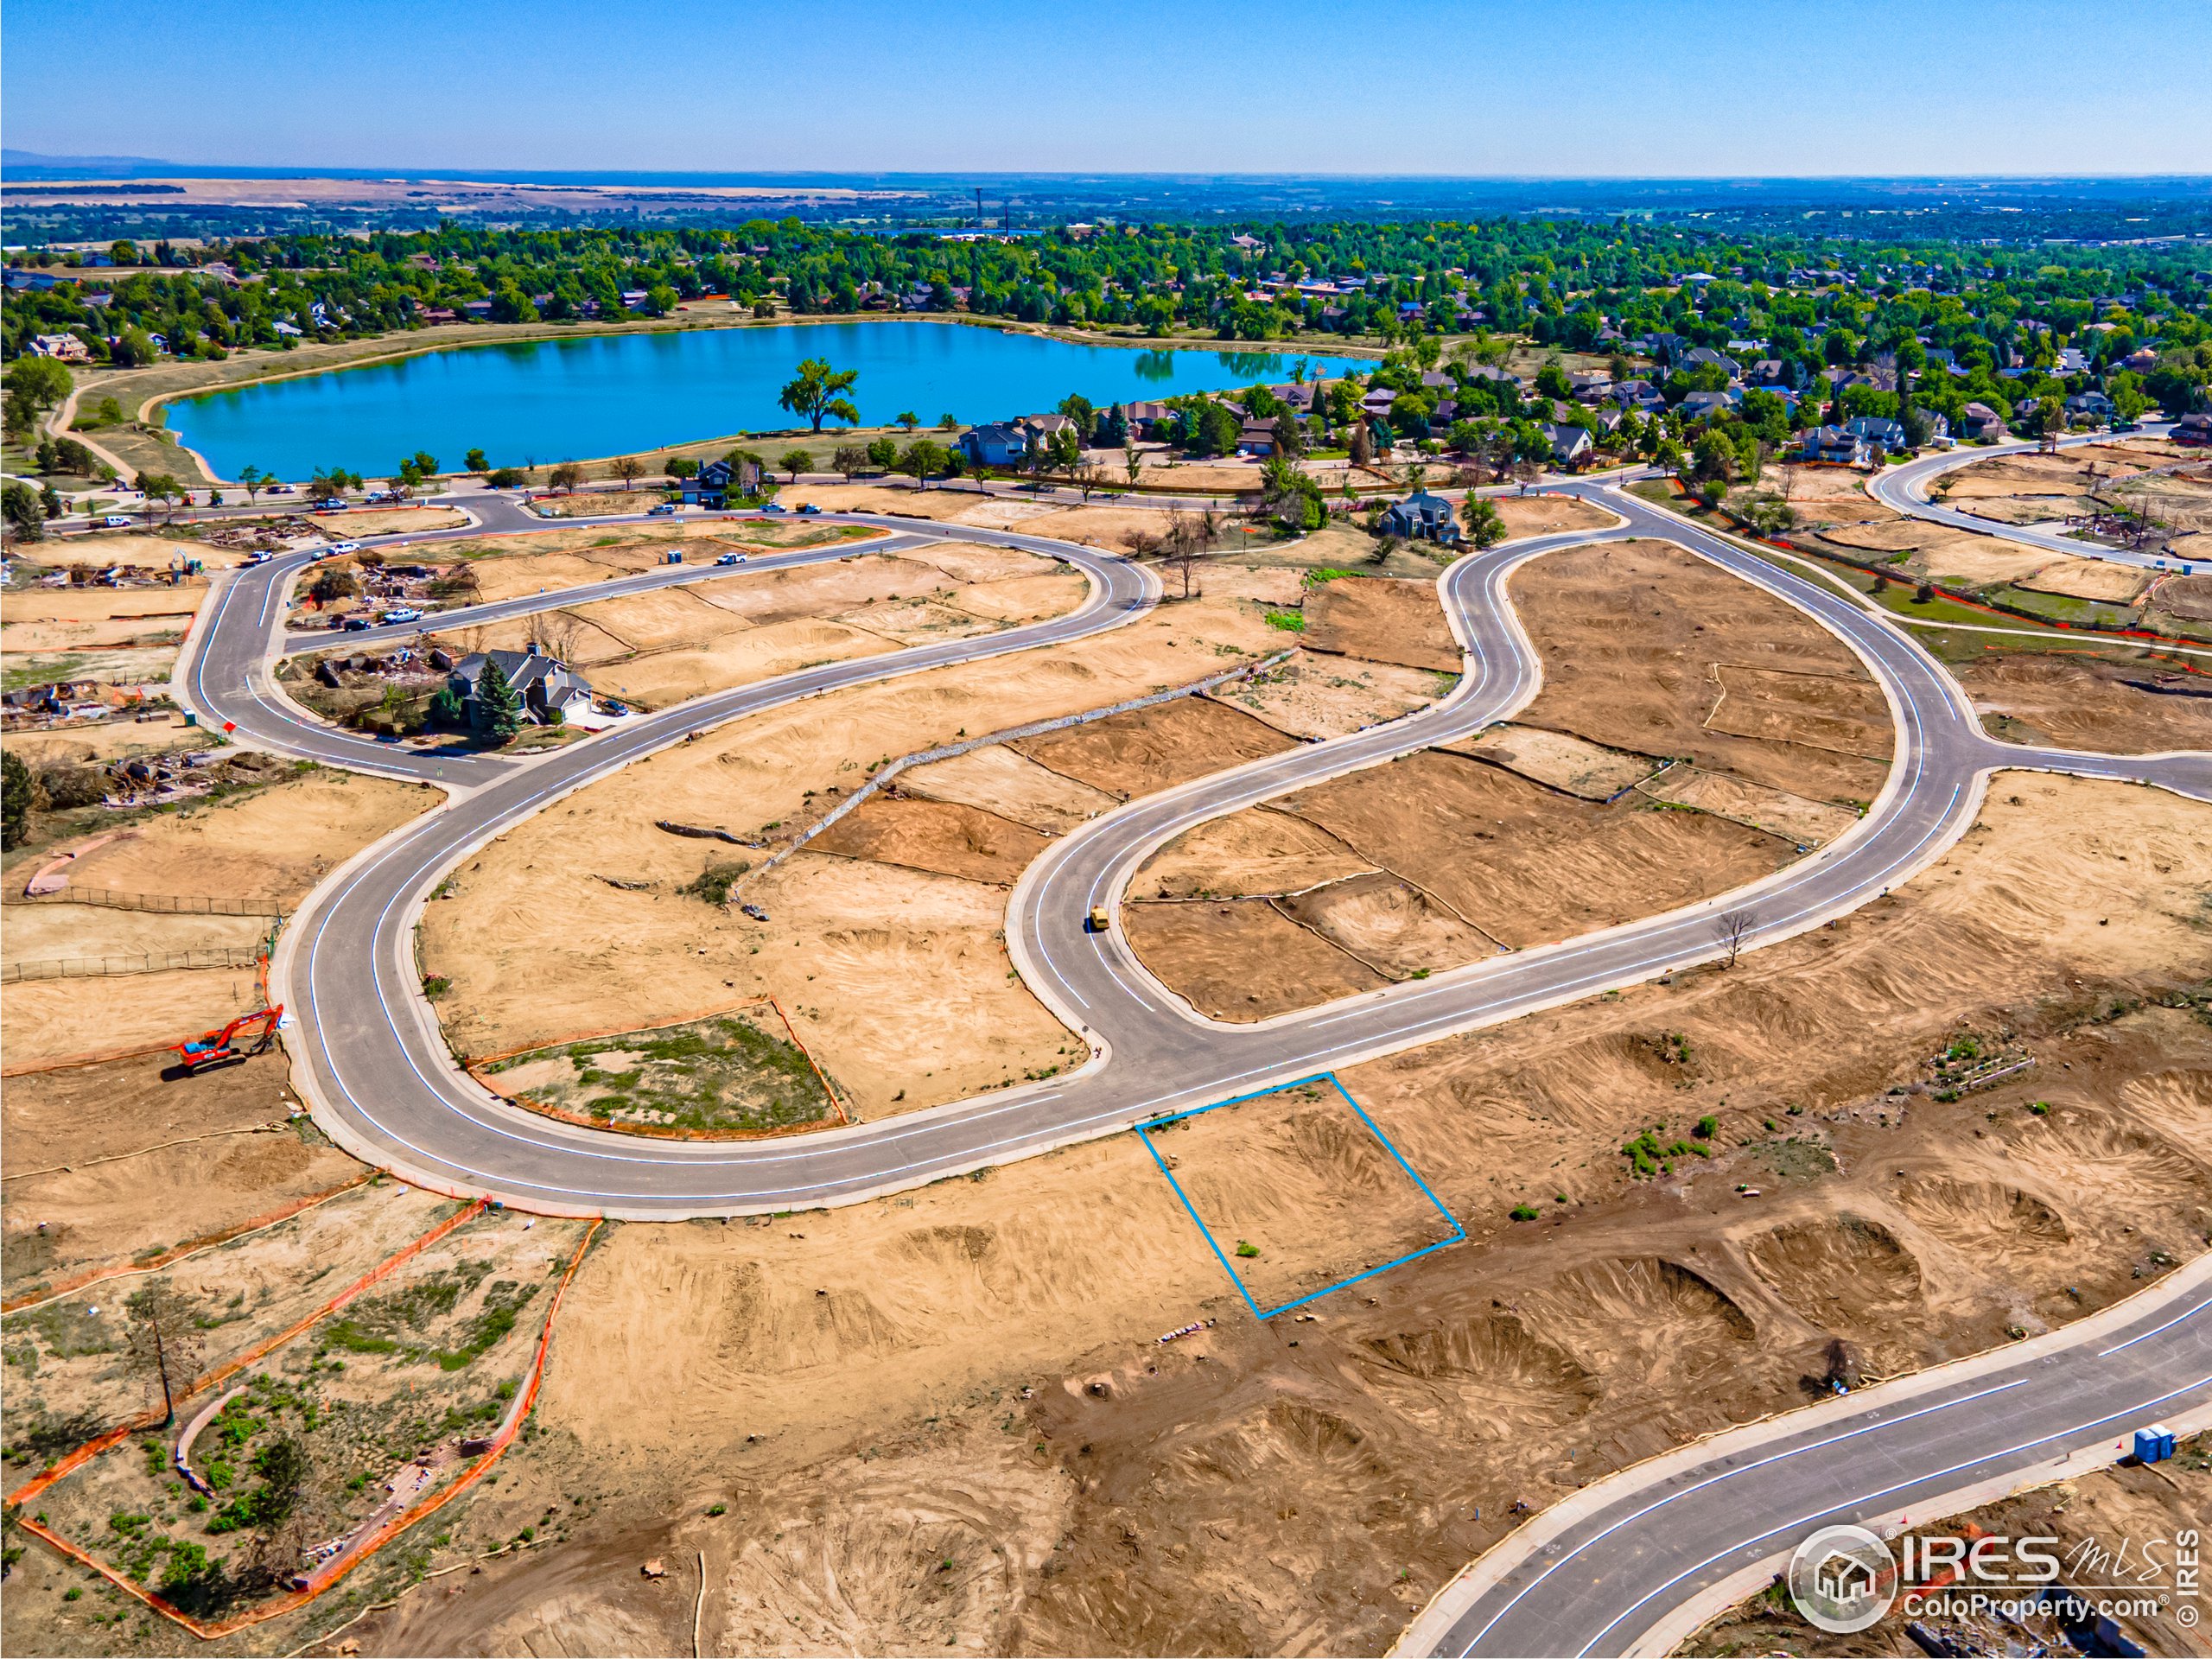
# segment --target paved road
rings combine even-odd
[[[943,664],[1071,639],[1128,620],[1151,601],[1153,582],[1120,558],[1012,532],[932,525],[931,533],[1027,547],[1065,558],[1090,575],[1097,592],[1082,612],[1030,628],[807,671],[664,711],[531,761],[413,752],[309,724],[255,683],[286,561],[228,580],[187,669],[189,701],[292,753],[447,785],[467,793],[325,882],[286,931],[276,972],[298,1022],[291,1035],[308,1100],[340,1145],[428,1185],[539,1209],[660,1219],[846,1202],[1107,1133],[1139,1119],[1569,1001],[1720,953],[1715,916],[1732,906],[1754,911],[1753,944],[1802,931],[1875,896],[1941,852],[1973,818],[1981,772],[1997,765],[2037,765],[2152,780],[2212,798],[2212,758],[2108,759],[2009,748],[1986,739],[1948,676],[1898,632],[1837,596],[1626,496],[1584,486],[1630,521],[1620,531],[1670,537],[1810,611],[1852,642],[1882,679],[1898,714],[1901,753],[1887,790],[1854,832],[1741,895],[1544,949],[1528,950],[1254,1027],[1205,1021],[1145,974],[1116,931],[1087,935],[1081,918],[1093,903],[1109,903],[1149,848],[1190,823],[1297,785],[1478,729],[1534,695],[1537,662],[1502,597],[1504,578],[1519,562],[1591,537],[1555,535],[1463,560],[1442,581],[1448,610],[1468,650],[1469,671],[1452,700],[1408,720],[1288,753],[1131,804],[1059,842],[1027,874],[1011,902],[1008,944],[1027,982],[1095,1046],[1090,1066],[1052,1082],[802,1139],[766,1143],[652,1143],[562,1124],[508,1107],[455,1070],[414,977],[411,931],[425,893],[458,858],[556,798],[696,729],[822,692]]]
[[[1936,1500],[2012,1484],[2066,1455],[2087,1470],[2111,1461],[2113,1446],[2145,1422],[2202,1412],[2212,1400],[2212,1302],[2201,1266],[2176,1274],[2171,1294],[2147,1295],[2121,1310],[2124,1319],[2044,1339],[2044,1352],[1994,1355],[1719,1440],[1695,1454],[1612,1479],[1530,1526],[1509,1568],[1457,1585],[1421,1616],[1399,1650],[1446,1656],[1584,1655],[1661,1650],[1647,1636],[1698,1617],[1702,1606],[1744,1587],[1726,1581],[1759,1568],[1827,1523],[1879,1524],[1946,1511]]]
[[[2006,525],[1929,500],[1926,493],[1935,478],[1983,461],[2006,455],[2040,453],[2040,442],[2023,442],[1985,447],[1972,447],[1924,456],[1879,473],[1867,481],[1868,492],[1878,501],[1901,513],[1965,531],[2044,549],[2056,553],[2156,569],[2182,569],[2183,563],[2166,556],[2088,543],[2051,531]],[[2133,435],[2100,433],[2060,440],[2062,449],[2113,442],[2129,436],[2160,437],[2171,429],[2167,423],[2155,423]]]

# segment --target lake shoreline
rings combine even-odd
[[[242,353],[221,362],[169,363],[81,377],[68,404],[71,415],[81,402],[114,396],[124,405],[127,424],[79,430],[59,419],[53,430],[110,444],[118,437],[133,440],[127,447],[161,446],[134,470],[158,470],[179,458],[192,461],[201,476],[186,483],[231,486],[200,452],[168,437],[138,434],[132,427],[165,428],[167,405],[208,395],[392,365],[424,357],[493,346],[663,334],[867,323],[928,323],[986,329],[996,333],[1098,348],[1332,358],[1380,362],[1385,352],[1381,345],[1331,340],[1325,345],[1188,336],[1159,338],[1113,334],[960,313],[858,313],[833,315],[636,319],[620,323],[442,324],[305,349],[329,353],[317,361],[294,365],[291,353],[257,352],[245,374],[226,373]],[[192,375],[186,383],[149,390],[131,401],[129,378],[169,378],[181,372]],[[657,454],[712,441],[690,438],[618,454]],[[772,438],[802,430],[795,428],[750,432],[743,436]],[[391,347],[345,355],[350,346]]]
[[[137,469],[194,470],[209,484],[231,484],[226,471],[274,451],[279,476],[335,461],[367,474],[382,473],[363,452],[426,447],[441,454],[456,442],[503,451],[495,465],[551,463],[584,449],[602,461],[626,454],[650,458],[709,443],[825,438],[806,426],[761,423],[788,363],[763,369],[771,346],[740,341],[747,331],[785,331],[798,326],[847,331],[823,353],[863,372],[859,395],[891,407],[939,398],[961,410],[960,425],[1004,416],[1006,408],[1050,408],[1071,383],[1106,404],[1215,391],[1280,374],[1296,358],[1355,368],[1373,361],[1354,346],[1116,336],[958,314],[868,314],[641,322],[629,327],[518,326],[475,339],[476,325],[442,326],[421,341],[389,335],[306,364],[268,359],[245,374],[209,363],[207,374],[180,375],[181,365],[124,372],[162,380],[140,397],[141,423],[125,435],[156,454]],[[445,386],[419,434],[394,419],[401,381],[353,395],[358,410],[338,411],[331,402],[334,378],[353,369],[396,370],[431,361]],[[1008,342],[1007,348],[903,344],[867,324],[926,323],[976,330]],[[321,390],[287,398],[292,418],[239,414],[228,398],[312,382]],[[536,353],[469,359],[472,348],[563,345],[602,341],[600,351],[535,360],[561,368],[524,366]],[[530,399],[565,399],[582,432],[557,427]],[[1223,359],[1222,373],[1193,363],[1185,369],[1136,366],[1139,358],[1187,361],[1194,355]],[[168,405],[212,398],[208,414],[176,421]],[[83,385],[71,406],[114,393],[96,379]],[[1062,347],[1071,355],[1064,375],[1039,368]],[[664,337],[664,346],[619,349],[603,343]],[[672,423],[645,439],[635,431],[654,414]],[[479,410],[482,429],[472,430],[456,414]],[[674,337],[709,337],[686,349]],[[880,414],[861,426],[887,427]]]

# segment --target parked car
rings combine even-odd
[[[353,615],[344,618],[340,626],[343,631],[366,631],[377,626],[373,619],[365,615]]]
[[[317,512],[332,512],[348,510],[350,504],[338,499],[323,499],[314,501],[310,505],[313,510]]]
[[[125,515],[110,514],[103,517],[99,521],[101,527],[126,529],[131,527],[132,520]]]
[[[297,487],[286,484],[277,483],[266,486],[263,493],[273,495],[289,495],[297,493]]]
[[[264,550],[254,550],[245,554],[242,560],[242,564],[248,567],[258,565],[267,562],[272,555]]]
[[[732,566],[746,563],[747,556],[740,552],[729,552],[718,556],[714,563],[719,566]]]
[[[764,514],[780,514],[788,511],[778,503],[769,502],[757,509]]]
[[[360,549],[360,543],[353,540],[345,540],[331,543],[326,550],[327,554],[346,554],[357,551]]]
[[[655,505],[649,510],[648,516],[672,516],[678,513],[679,506],[673,503],[663,503]]]
[[[810,516],[818,515],[822,510],[816,505],[811,503],[804,504],[797,510],[800,514]]]
[[[418,609],[410,607],[399,607],[386,610],[382,613],[380,620],[383,625],[409,623],[421,620],[422,613]]]

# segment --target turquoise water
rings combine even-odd
[[[537,465],[645,450],[734,432],[772,430],[798,424],[776,401],[802,358],[820,357],[860,375],[851,392],[864,424],[884,425],[910,410],[928,427],[947,413],[967,423],[1049,410],[1073,392],[1099,405],[1283,380],[1301,354],[1173,351],[1082,345],[978,327],[906,321],[638,334],[459,348],[179,400],[167,407],[170,429],[226,479],[250,465],[292,480],[335,465],[373,478],[391,474],[403,457],[426,449],[448,470],[457,470],[467,450],[482,447],[492,465]]]

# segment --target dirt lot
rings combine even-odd
[[[1135,897],[1165,899],[1261,897],[1297,893],[1325,883],[1373,873],[1376,867],[1319,826],[1284,811],[1265,809],[1209,820],[1168,841],[1142,868],[1141,886],[1130,888]]]
[[[2019,587],[2062,595],[2133,605],[2152,582],[2152,573],[2118,564],[2094,560],[2058,560],[2018,582]]]
[[[1180,698],[1014,743],[1008,747],[1051,770],[1126,801],[1294,747],[1294,741],[1259,719],[1210,698]]]
[[[877,762],[969,735],[1095,707],[1204,677],[1268,647],[1272,632],[1243,601],[1209,598],[1052,653],[1025,653],[842,692],[736,723],[627,768],[521,826],[459,869],[448,898],[431,905],[422,931],[424,971],[450,977],[454,990],[441,1007],[450,1039],[465,1052],[491,1053],[772,994],[849,1103],[866,1117],[957,1097],[1068,1063],[1071,1040],[1013,976],[1001,938],[1007,880],[1039,841],[1015,810],[984,827],[994,789],[1010,788],[1048,819],[1092,798],[1064,781],[1109,789],[1216,770],[1222,753],[1276,753],[1291,741],[1232,710],[1179,700],[1019,746],[1043,765],[1035,774],[998,760],[963,760],[969,802],[888,802],[830,843],[858,856],[809,852],[738,885],[737,896],[769,913],[765,925],[696,896],[702,874],[753,863],[825,814]],[[658,819],[724,829],[757,849],[677,837],[654,827]]]
[[[1141,961],[1201,1013],[1217,1020],[1254,1021],[1380,988],[1390,980],[1263,898],[1205,902],[1151,902],[1124,906],[1122,921],[1130,944]]]
[[[24,551],[25,561],[59,569],[82,564],[99,569],[118,565],[159,572],[186,556],[201,559],[209,569],[231,568],[241,563],[244,554],[179,537],[174,538],[149,531],[105,531],[50,540]]]
[[[120,760],[148,755],[212,747],[213,738],[201,728],[186,728],[180,715],[169,713],[143,720],[128,718],[117,721],[76,724],[55,731],[10,733],[0,738],[0,745],[35,769],[47,766],[99,764],[105,766]]]
[[[566,519],[641,514],[668,499],[664,491],[594,492],[579,494],[540,496],[530,504],[529,511],[544,518]]]
[[[1802,613],[1671,545],[1632,541],[1567,550],[1524,566],[1510,583],[1510,594],[1543,658],[1545,681],[1538,702],[1516,718],[1524,723],[1560,728],[1608,746],[1644,753],[1678,756],[1815,799],[1870,800],[1880,789],[1890,747],[1890,721],[1878,691],[1847,647]],[[1724,730],[1708,718],[1731,702]]]
[[[900,773],[897,785],[903,794],[969,805],[1048,835],[1062,834],[1118,804],[1118,797],[1052,771],[1003,744],[993,744]]]
[[[86,588],[12,589],[0,595],[0,652],[8,654],[176,644],[208,589],[204,576],[175,587],[109,588]]]
[[[1599,530],[1611,527],[1620,521],[1602,507],[1570,496],[1537,494],[1527,497],[1498,497],[1491,499],[1507,525],[1510,536],[1517,538],[1575,530]]]
[[[1344,577],[1317,584],[1305,601],[1303,645],[1310,650],[1457,675],[1461,669],[1462,652],[1446,621],[1434,584],[1398,580]]]
[[[2212,1168],[2203,1160],[2212,1040],[2186,1012],[2107,1010],[2211,969],[2194,895],[2212,876],[2201,808],[2148,791],[2024,775],[1999,780],[1979,827],[1935,872],[1838,926],[1706,971],[1351,1070],[1344,1082],[1470,1231],[1472,1242],[1255,1327],[1143,1150],[1126,1136],[882,1204],[763,1224],[619,1230],[571,1294],[536,1439],[454,1523],[453,1551],[484,1548],[576,1497],[571,1541],[436,1583],[348,1632],[368,1652],[679,1648],[690,1641],[696,1550],[707,1554],[702,1650],[937,1648],[998,1651],[1381,1651],[1423,1601],[1531,1505],[1690,1436],[1805,1401],[1839,1335],[1871,1370],[1897,1370],[2002,1342],[2006,1322],[2057,1323],[2124,1294],[2212,1224]],[[1400,1248],[1320,1138],[1253,1148],[1255,1201],[1295,1273],[1353,1272]],[[1967,1030],[2032,1050],[2033,1072],[1953,1103],[1887,1096]],[[1618,1148],[1656,1123],[1669,1141],[1701,1113],[1717,1117],[1711,1156],[1640,1180]],[[1163,1347],[1157,1334],[1211,1315],[1217,1328]]]
[[[1487,760],[1549,786],[1589,799],[1609,800],[1659,770],[1664,763],[1660,758],[1609,748],[1568,734],[1531,726],[1502,722],[1465,741],[1443,746],[1446,750]]]
[[[2212,748],[2212,681],[2152,664],[2126,665],[2061,657],[1993,654],[1964,664],[1956,675],[1993,733],[2010,740],[2111,753],[2133,753]]]
[[[331,536],[348,538],[461,528],[469,521],[464,513],[453,508],[433,506],[404,507],[372,507],[350,509],[341,513],[309,514],[307,520]]]
[[[1292,737],[1321,741],[1397,719],[1448,695],[1457,683],[1457,674],[1300,651],[1279,664],[1208,694],[1212,699],[1241,709]]]
[[[2153,1467],[2115,1465],[2001,1501],[1912,1532],[1921,1539],[2045,1538],[2069,1581],[2087,1578],[2097,1560],[2118,1560],[2124,1544],[2133,1545],[2119,1580],[2154,1599],[2165,1592],[2166,1610],[2147,1617],[2133,1614],[2117,1621],[2123,1635],[2152,1655],[2185,1655],[2202,1647],[2202,1637],[2172,1618],[2172,1611],[2202,1598],[2176,1596],[2173,1540],[2188,1530],[2201,1533],[2205,1515],[2212,1514],[2212,1436],[2183,1440],[2173,1460]],[[2075,1650],[2063,1628],[2050,1616],[2019,1622],[1987,1616],[1909,1619],[1901,1605],[1868,1630],[1846,1639],[1823,1634],[1794,1613],[1784,1598],[1768,1592],[1707,1624],[1679,1649],[1682,1653],[1719,1656],[1779,1651],[1810,1656],[1922,1655],[1905,1627],[1915,1622],[1969,1651],[2002,1652],[2028,1638],[2049,1653]]]

